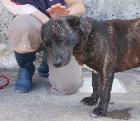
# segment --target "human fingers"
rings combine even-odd
[[[61,3],[57,3],[57,4],[51,6],[50,8],[54,8],[58,7],[63,6]]]

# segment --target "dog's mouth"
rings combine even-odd
[[[70,57],[69,59],[61,61],[60,60],[56,60],[58,61],[53,63],[54,66],[59,68],[60,67],[66,66],[70,61]]]
[[[59,68],[60,67],[67,66],[65,65],[69,64],[70,60],[70,55],[68,58],[61,61],[58,60],[57,63],[53,63],[54,66]]]
[[[53,64],[54,66],[60,68],[58,67],[62,67],[68,64],[69,64],[69,63],[71,59],[71,53],[68,53],[68,54],[64,56],[65,55],[61,55],[53,58]]]

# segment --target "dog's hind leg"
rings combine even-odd
[[[100,80],[100,76],[99,73],[92,72],[92,82],[93,92],[91,96],[83,98],[81,101],[83,104],[90,106],[95,105],[98,101],[99,97],[98,84],[98,80]]]

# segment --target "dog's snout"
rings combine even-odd
[[[53,65],[57,67],[61,67],[62,65],[61,60],[62,59],[58,58],[53,61]]]
[[[57,67],[61,67],[61,63],[56,63],[58,64],[52,64]]]

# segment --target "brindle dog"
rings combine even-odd
[[[63,66],[70,62],[70,57],[72,52],[79,64],[85,64],[98,72],[96,80],[92,76],[93,84],[93,92],[91,96],[87,97],[82,100],[83,103],[89,105],[94,105],[98,102],[98,106],[93,111],[93,115],[98,116],[106,116],[108,105],[110,98],[110,94],[112,86],[113,79],[114,77],[114,73],[126,70],[135,67],[140,66],[140,19],[128,20],[119,20],[97,21],[92,19],[88,17],[81,17],[70,16],[66,17],[63,17],[59,19],[52,19],[46,24],[42,25],[42,36],[43,42],[46,47],[48,46],[52,49],[52,54],[53,64],[58,67]]]

